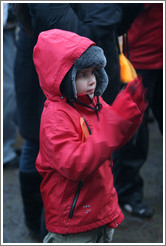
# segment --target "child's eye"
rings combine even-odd
[[[80,73],[79,76],[81,78],[86,78],[88,76],[87,73]]]
[[[94,69],[91,71],[82,71],[78,73],[77,77],[80,78],[87,78],[91,76],[95,76],[96,74],[96,70]]]

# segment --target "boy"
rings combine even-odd
[[[71,32],[55,29],[40,33],[34,50],[33,57],[36,69],[39,77],[40,85],[47,98],[44,107],[41,119],[40,134],[40,149],[36,162],[36,166],[43,179],[41,186],[41,192],[45,210],[45,215],[46,227],[49,232],[43,241],[46,243],[84,243],[111,242],[114,229],[121,223],[124,217],[118,205],[118,199],[116,191],[113,185],[112,164],[113,166],[111,155],[114,150],[119,148],[131,138],[141,122],[146,105],[144,98],[144,92],[140,78],[136,79],[128,85],[124,91],[120,92],[112,106],[106,104],[101,97],[108,84],[108,78],[104,68],[106,64],[106,60],[101,48],[97,47],[94,42],[86,38]]]

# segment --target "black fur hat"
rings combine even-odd
[[[63,95],[68,99],[76,99],[77,97],[77,93],[75,83],[76,75],[78,70],[90,67],[94,67],[96,71],[96,76],[97,84],[95,92],[96,97],[97,96],[102,95],[102,94],[105,90],[108,84],[108,77],[106,73],[104,68],[106,65],[106,59],[103,51],[100,47],[96,46],[91,46],[81,55],[79,59],[78,58],[72,67],[68,72],[64,78],[62,82],[60,87],[62,95]]]

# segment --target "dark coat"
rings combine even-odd
[[[34,35],[32,36],[25,32],[24,28],[21,26],[17,43],[17,52],[15,66],[15,80],[16,94],[18,109],[18,122],[21,135],[28,140],[38,142],[39,134],[40,118],[45,98],[39,86],[37,75],[33,64],[32,57],[33,48],[37,40],[38,34],[42,31],[55,28],[69,30],[78,33],[79,35],[86,36],[95,41],[97,45],[102,47],[107,58],[107,64],[106,69],[110,82],[103,96],[107,103],[111,104],[120,89],[120,79],[118,53],[116,46],[116,39],[117,35],[115,31],[116,24],[120,27],[122,22],[123,29],[127,30],[132,21],[140,10],[142,4],[91,4],[81,3],[77,4],[61,3],[57,4],[51,3],[28,3],[29,12],[31,20]],[[126,21],[126,25],[124,26],[125,21]]]

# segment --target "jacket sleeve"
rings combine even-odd
[[[113,106],[103,107],[102,110],[102,116],[95,126],[91,135],[87,137],[86,141],[82,143],[79,133],[72,127],[72,121],[64,111],[52,112],[47,115],[42,115],[40,142],[40,149],[36,164],[38,171],[42,174],[42,170],[47,170],[54,169],[59,173],[68,179],[73,180],[80,180],[84,179],[103,164],[107,160],[109,160],[112,152],[119,148],[129,140],[137,129],[141,122],[144,110],[145,110],[146,104],[143,99],[139,100],[142,95],[134,96],[137,91],[133,94],[128,86],[116,99]],[[138,107],[140,103],[141,107]]]
[[[33,30],[35,37],[37,37],[38,36],[40,32],[51,29],[55,28],[60,29],[62,29],[78,33],[78,34],[86,36],[91,37],[90,30],[90,28],[81,21],[78,17],[70,4],[66,3],[55,3],[57,4],[51,3],[40,3],[38,4],[34,3],[28,4],[29,9],[29,13],[30,13]]]

